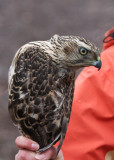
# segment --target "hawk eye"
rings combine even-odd
[[[82,48],[79,49],[79,53],[82,55],[86,55],[88,52],[88,50],[87,49],[82,47]]]

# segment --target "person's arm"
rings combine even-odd
[[[15,142],[18,148],[19,148],[19,152],[15,155],[15,160],[51,160],[49,159],[58,160],[64,160],[63,156],[62,151],[60,151],[56,159],[52,159],[55,157],[57,151],[56,147],[52,147],[43,153],[41,154],[34,152],[37,151],[39,149],[39,145],[35,142],[30,139],[27,138],[22,136],[20,136],[16,138]]]

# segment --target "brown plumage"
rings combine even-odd
[[[21,47],[17,52],[14,58],[11,66],[9,72],[9,112],[12,119],[15,125],[18,126],[20,133],[25,136],[30,138],[35,141],[39,143],[40,147],[39,152],[42,152],[49,148],[59,140],[58,152],[59,152],[66,134],[67,128],[69,122],[71,110],[74,89],[75,71],[79,68],[85,66],[94,66],[100,69],[101,63],[99,56],[99,51],[97,47],[93,44],[86,40],[82,38],[74,36],[62,36],[54,35],[50,40],[46,41],[41,41],[31,42]]]

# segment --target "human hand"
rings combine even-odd
[[[35,142],[30,139],[27,138],[22,136],[20,136],[16,138],[15,142],[18,148],[19,148],[19,152],[15,155],[15,160],[51,160],[49,159],[58,160],[64,160],[63,155],[61,149],[56,159],[54,159],[55,155],[56,155],[57,149],[56,147],[52,147],[41,154],[36,152],[39,148],[39,145]]]

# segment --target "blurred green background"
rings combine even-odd
[[[16,153],[17,149],[14,142],[18,134],[17,128],[14,127],[9,116],[7,107],[8,105],[7,82],[8,76],[8,69],[11,63],[13,57],[18,48],[24,44],[30,41],[41,40],[45,40],[50,39],[51,36],[55,34],[64,35],[75,35],[82,36],[87,39],[88,39],[97,45],[102,50],[102,42],[105,31],[106,31],[114,26],[114,0],[55,0],[0,0],[0,105],[1,103],[0,110],[0,160],[13,160]]]

